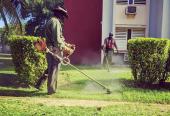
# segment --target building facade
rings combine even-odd
[[[116,64],[124,64],[127,60],[127,41],[136,37],[151,37],[166,38],[170,38],[170,0],[88,0],[84,1],[76,0],[65,0],[65,6],[68,11],[70,18],[65,23],[65,36],[67,40],[71,42],[76,44],[77,48],[76,52],[72,57],[73,63],[78,64],[97,64],[102,63],[103,55],[101,48],[103,44],[105,38],[108,37],[109,32],[113,32],[119,50],[119,54],[115,54],[113,57],[113,62]]]
[[[69,14],[69,19],[67,20],[65,20],[64,29],[64,34],[67,41],[76,45],[76,49],[75,53],[71,56],[71,59],[72,63],[77,64],[97,64],[101,62],[101,56],[100,58],[101,50],[101,46],[102,38],[101,40],[102,30],[101,24],[102,18],[102,0],[65,0],[65,6]]]

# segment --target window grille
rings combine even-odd
[[[139,29],[135,28],[137,29],[133,29],[132,34],[132,38],[131,36],[132,39],[138,37],[145,37],[145,29],[143,28]]]
[[[118,49],[121,51],[127,51],[127,32],[125,28],[117,27],[116,26],[115,40],[117,44]]]
[[[146,4],[146,0],[117,0],[116,3],[121,5],[134,4]]]
[[[146,4],[146,0],[134,0],[134,4]]]
[[[117,4],[125,5],[128,4],[128,0],[117,0]]]

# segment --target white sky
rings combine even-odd
[[[4,25],[4,23],[1,19],[0,21],[0,27],[3,27]]]

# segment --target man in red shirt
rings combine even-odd
[[[116,48],[118,54],[118,50],[116,42],[113,38],[113,34],[111,33],[109,33],[109,37],[107,37],[104,41],[103,50],[105,54],[104,55],[104,60],[103,61],[104,67],[106,63],[111,64],[112,64],[112,57],[114,52],[114,48]]]

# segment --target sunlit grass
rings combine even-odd
[[[142,116],[140,115],[145,116],[168,116],[170,115],[169,106],[167,108],[167,106],[150,104],[134,103],[126,104],[113,104],[112,106],[102,107],[81,107],[77,106],[71,107],[63,106],[57,107],[59,106],[50,106],[40,103],[38,104],[29,102],[29,101],[16,100],[12,99],[2,99],[4,100],[0,100],[0,115],[7,116],[26,116],[24,115],[35,116],[49,115],[56,116]]]
[[[12,79],[17,77],[17,76],[12,65],[11,59],[2,58],[1,62],[5,61],[4,64],[8,64],[0,66],[0,96],[7,96],[7,99],[0,99],[0,115],[9,116],[13,115],[17,116],[26,115],[34,115],[39,116],[45,115],[78,116],[91,116],[95,115],[104,116],[110,116],[114,115],[119,116],[126,115],[130,116],[147,115],[147,116],[154,115],[166,116],[170,115],[170,107],[163,106],[157,105],[153,105],[153,103],[170,104],[170,88],[151,88],[153,89],[147,88],[141,88],[134,86],[133,80],[130,68],[126,67],[111,67],[109,72],[105,69],[100,66],[76,66],[91,77],[108,87],[112,92],[111,94],[106,94],[106,90],[105,90],[100,86],[73,68],[66,66],[62,66],[59,77],[58,82],[58,86],[57,93],[52,95],[47,95],[47,91],[46,82],[43,86],[41,91],[36,90],[34,87],[26,88],[20,87],[15,85]],[[39,104],[30,102],[26,100],[21,100],[14,98],[17,97],[43,98],[76,99],[99,100],[113,101],[124,102],[129,102],[129,104],[114,104],[111,106],[103,107],[98,109],[97,107],[91,107],[87,108],[83,107],[68,107],[64,106],[62,107],[52,106],[48,106],[44,104]],[[8,99],[8,96],[13,97]]]
[[[100,86],[77,71],[72,68],[68,67],[64,67],[64,69],[61,69],[58,84],[58,89],[56,94],[50,96],[50,97],[57,98],[81,99],[90,99],[116,101],[129,101],[134,102],[155,103],[170,103],[170,94],[169,90],[165,88],[163,89],[149,89],[137,88],[133,86],[133,80],[131,72],[132,71],[128,68],[112,68],[110,72],[108,73],[106,69],[100,68],[94,68],[94,66],[91,70],[90,67],[82,67],[84,66],[80,67],[82,71],[86,73],[113,91],[112,92],[111,94],[106,94],[106,90],[105,90]],[[46,84],[44,84],[41,91],[38,91],[32,87],[33,88],[24,88],[4,87],[6,86],[0,87],[1,96],[2,94],[7,95],[19,96],[44,97],[48,97],[47,92]],[[16,75],[13,68],[9,67],[10,68],[2,68],[0,69],[0,73],[11,74]],[[130,83],[128,86],[123,83]]]

